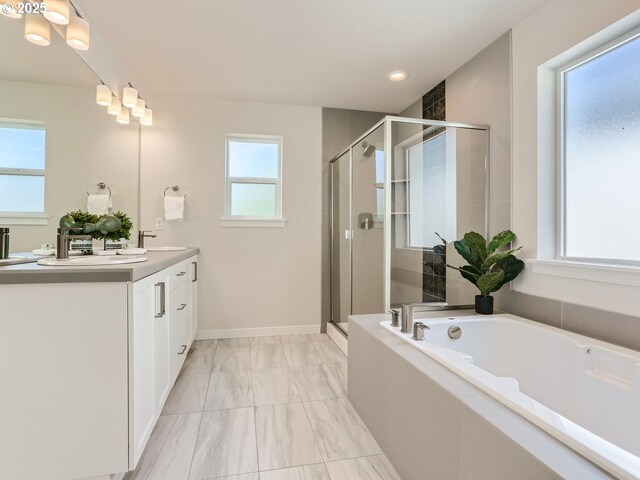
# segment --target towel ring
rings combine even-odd
[[[97,186],[100,190],[104,190],[106,188],[109,192],[109,198],[111,198],[112,194],[112,192],[110,188],[103,182],[99,182],[97,185]],[[88,197],[90,195],[88,191],[87,192]]]
[[[179,191],[179,186],[177,185],[172,185],[174,186],[170,186],[164,189],[163,196],[164,197],[166,197],[167,190],[171,189],[172,191],[177,192]],[[186,198],[187,195],[186,194],[182,197]]]

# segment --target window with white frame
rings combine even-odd
[[[254,220],[259,221],[282,220],[282,137],[278,136],[246,135],[236,135],[227,135],[226,148],[226,220]]]
[[[42,123],[0,119],[0,217],[16,218],[44,214],[45,202],[45,129]]]
[[[640,32],[626,36],[558,70],[559,136],[560,179],[559,186],[559,258],[567,260],[631,264],[640,262],[640,155]]]

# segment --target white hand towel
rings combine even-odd
[[[109,209],[111,208],[111,199],[110,195],[104,194],[106,195],[99,194],[101,195],[89,195],[87,202],[87,211],[92,214],[96,214],[100,215],[109,213]]]
[[[165,219],[168,221],[182,221],[184,217],[184,210],[185,198],[182,196],[165,196],[164,201]]]

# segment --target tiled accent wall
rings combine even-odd
[[[422,101],[423,119],[427,119],[443,121],[446,119],[446,83],[444,80],[423,96]]]
[[[504,291],[496,295],[496,309],[576,333],[635,350],[640,351],[640,318],[559,301],[525,294],[514,291]]]
[[[446,302],[446,249],[437,247],[432,251],[423,251],[423,302]],[[446,84],[444,80],[422,97],[422,118],[426,119],[442,121],[446,121]],[[424,138],[427,138],[439,132],[436,131]]]

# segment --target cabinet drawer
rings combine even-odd
[[[183,284],[189,279],[190,275],[190,264],[188,261],[184,261],[172,266],[169,270],[170,284],[170,289],[173,290],[179,286]]]
[[[182,282],[172,290],[170,297],[170,339],[171,375],[172,379],[176,378],[183,364],[188,352],[191,331],[190,330],[190,304],[189,291],[187,282]]]

